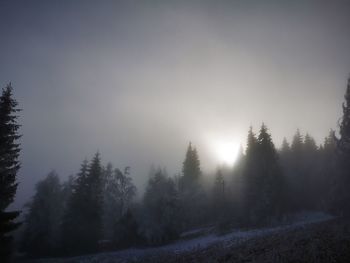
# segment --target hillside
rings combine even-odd
[[[34,262],[49,262],[54,263],[67,262],[71,263],[82,262],[103,262],[107,263],[134,262],[146,263],[153,262],[273,262],[346,262],[345,260],[350,257],[350,225],[347,220],[343,219],[333,218],[327,215],[321,213],[302,214],[295,218],[296,222],[275,227],[251,230],[235,230],[224,235],[209,234],[188,240],[182,240],[162,247],[129,249],[115,252],[97,254],[71,258],[59,259],[43,259]]]

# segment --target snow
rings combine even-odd
[[[333,217],[327,214],[320,212],[304,212],[293,216],[289,221],[290,223],[272,227],[248,230],[235,229],[230,233],[223,235],[208,234],[200,237],[188,240],[180,240],[174,243],[158,247],[146,248],[132,248],[119,251],[69,258],[69,262],[89,263],[96,262],[124,262],[127,260],[137,259],[148,255],[152,255],[170,252],[173,253],[182,253],[187,251],[203,249],[219,243],[224,246],[232,246],[248,240],[252,238],[259,237],[283,231],[291,230],[302,227],[309,224],[325,221],[332,219]],[[196,229],[183,233],[184,236],[195,233],[199,233],[206,229]],[[58,260],[46,261],[44,262],[67,262],[67,259]]]

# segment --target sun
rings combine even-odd
[[[232,140],[215,140],[217,141],[213,141],[212,145],[213,151],[217,159],[221,164],[232,165],[234,164],[237,159],[239,154],[240,144],[238,141]]]

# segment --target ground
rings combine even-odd
[[[97,254],[71,258],[60,259],[40,260],[35,262],[42,262],[59,263],[64,262],[73,263],[82,262],[87,263],[96,262],[111,263],[138,262],[142,263],[173,262],[321,262],[350,262],[350,224],[347,220],[339,218],[334,218],[321,213],[311,213],[296,217],[292,223],[279,226],[252,230],[235,230],[224,235],[206,234],[199,237],[187,240],[181,240],[175,243],[160,247],[152,248],[130,249],[114,252]],[[194,230],[188,233],[206,233],[208,229]]]

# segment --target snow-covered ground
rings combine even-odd
[[[332,216],[321,212],[306,212],[293,216],[291,223],[286,224],[274,227],[264,228],[249,230],[241,230],[237,229],[227,234],[223,235],[209,234],[188,240],[180,240],[174,243],[158,247],[146,248],[131,248],[114,252],[102,253],[71,258],[46,260],[44,262],[77,262],[81,263],[104,262],[124,262],[128,259],[137,259],[145,256],[168,252],[175,253],[182,253],[187,251],[203,249],[216,244],[219,243],[224,246],[232,246],[248,240],[252,238],[259,237],[283,231],[292,230],[310,224],[329,220],[333,218]],[[190,232],[196,233],[202,231],[198,229]]]

